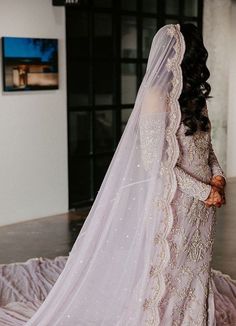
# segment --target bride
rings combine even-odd
[[[207,54],[202,38],[196,27],[191,24],[164,25],[154,36],[148,60],[147,69],[136,98],[135,105],[91,210],[65,264],[58,273],[58,260],[49,266],[51,274],[60,274],[48,294],[34,294],[34,288],[50,281],[45,278],[38,279],[32,268],[22,282],[28,283],[26,294],[22,289],[19,297],[14,292],[15,304],[2,307],[0,311],[0,325],[55,326],[142,326],[146,325],[159,326],[191,326],[236,325],[236,283],[227,276],[211,270],[212,249],[215,235],[216,209],[225,203],[225,190],[226,178],[214,153],[211,142],[211,128],[206,101],[210,92],[210,85],[206,82],[209,76],[209,72],[206,66]]]

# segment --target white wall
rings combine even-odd
[[[225,169],[228,180],[236,178],[236,89],[236,33],[236,0],[204,0],[204,37],[206,45],[209,51],[209,58],[208,63],[211,73],[210,81],[212,86],[212,94],[214,97],[210,102],[209,106],[213,128],[213,140],[219,160]]]
[[[0,225],[66,212],[68,208],[67,165],[67,136],[65,64],[65,25],[64,8],[52,7],[52,0],[0,0],[0,37],[5,36],[59,38],[59,61],[60,85],[59,90],[47,91],[37,91],[25,93],[4,93],[0,92]],[[2,79],[0,85],[2,91]]]
[[[229,44],[230,22],[230,16],[231,0],[206,0],[204,4],[203,29],[204,41],[209,54],[207,65],[210,71],[210,77],[209,81],[212,88],[211,95],[214,97],[208,101],[208,106],[209,114],[212,125],[212,140],[214,149],[222,167],[227,175],[228,176],[226,145],[227,143],[227,113],[228,109],[229,69]]]
[[[231,6],[230,29],[231,27],[230,36],[230,48],[229,55],[230,53],[229,68],[229,92],[228,113],[228,130],[227,137],[228,135],[227,150],[227,170],[228,176],[232,177],[236,177],[236,32],[235,34],[236,28],[236,0],[231,1]]]

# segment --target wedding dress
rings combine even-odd
[[[178,100],[182,89],[182,78],[180,65],[185,49],[184,40],[178,24],[165,26],[158,31],[153,40],[145,75],[136,98],[135,105],[94,203],[79,235],[68,257],[58,257],[54,260],[42,259],[32,259],[25,263],[1,266],[1,294],[0,325],[16,326],[20,325],[33,326],[159,326],[193,326],[236,325],[236,282],[226,275],[211,269],[211,263],[216,221],[215,207],[207,208],[203,202],[209,195],[211,188],[209,182],[213,175],[221,175],[226,178],[213,151],[210,132],[197,131],[194,135],[185,136],[185,126],[181,121],[181,113]],[[208,115],[206,106],[203,114]]]

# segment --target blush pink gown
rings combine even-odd
[[[220,175],[225,177],[213,150],[211,142],[211,133],[198,131],[193,135],[189,136],[185,136],[186,127],[182,122],[177,132],[177,136],[180,147],[180,154],[175,169],[178,185],[178,189],[172,202],[172,206],[174,213],[174,223],[168,239],[171,244],[171,253],[170,264],[167,269],[165,275],[167,287],[166,294],[163,298],[161,304],[163,308],[161,318],[163,325],[170,325],[169,320],[173,321],[173,325],[215,325],[215,308],[211,269],[212,251],[215,233],[216,215],[216,206],[207,208],[203,201],[208,197],[211,190],[209,183],[213,175]]]

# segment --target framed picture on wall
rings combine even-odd
[[[3,84],[3,89],[5,92],[38,90],[47,90],[58,89],[59,85],[58,66],[58,40],[56,39],[33,38],[11,37],[2,37],[2,42]]]

